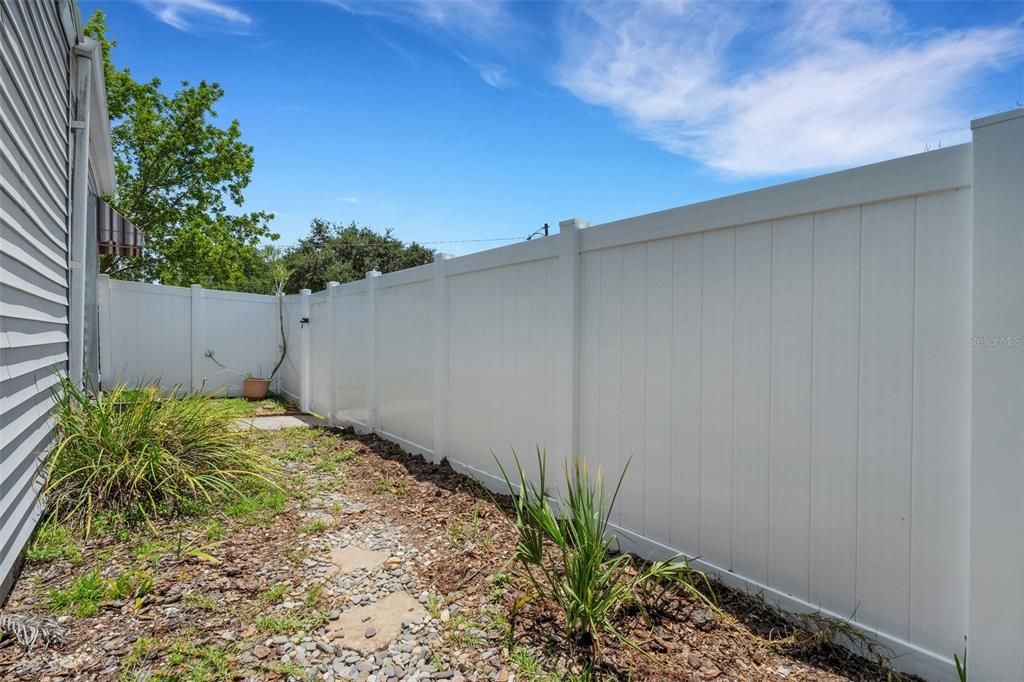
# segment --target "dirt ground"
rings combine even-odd
[[[856,656],[821,637],[792,627],[755,596],[713,585],[720,612],[674,588],[659,596],[655,613],[624,609],[616,623],[635,646],[605,640],[590,678],[586,676],[584,648],[565,641],[558,618],[546,603],[525,600],[529,584],[512,558],[516,541],[507,498],[497,497],[444,464],[435,465],[372,436],[309,428],[251,434],[252,446],[273,452],[281,463],[281,490],[258,489],[242,500],[193,519],[132,533],[114,532],[54,543],[50,556],[26,564],[5,611],[59,616],[68,638],[62,645],[36,645],[30,652],[10,640],[0,640],[0,680],[97,680],[356,679],[374,682],[393,679],[546,680],[886,680],[889,674],[884,664]],[[331,623],[351,609],[369,605],[398,590],[413,596],[430,614],[403,624],[404,635],[367,660],[324,639]],[[352,545],[384,552],[391,559],[375,573],[334,574],[327,559],[333,548]],[[78,595],[88,577],[128,587]]]

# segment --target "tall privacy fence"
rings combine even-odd
[[[492,452],[508,459],[514,447],[530,465],[537,444],[559,458],[578,451],[613,476],[632,458],[614,521],[623,546],[647,557],[700,556],[696,564],[793,610],[817,609],[853,621],[895,652],[897,665],[937,680],[953,677],[952,657],[969,637],[970,661],[978,680],[1024,679],[1024,346],[1024,113],[1017,111],[974,122],[973,143],[590,228],[580,221],[563,221],[559,235],[456,258],[439,255],[433,264],[278,298],[100,280],[103,382],[148,378],[232,392],[240,379],[210,360],[256,375],[270,370],[278,354],[278,306],[282,304],[289,354],[275,388],[334,423],[376,433],[501,488]]]

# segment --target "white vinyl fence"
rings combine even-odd
[[[1024,680],[1024,502],[1024,347],[1024,111],[974,121],[973,143],[594,227],[566,220],[559,235],[456,258],[439,255],[433,264],[284,298],[290,351],[277,388],[335,423],[377,433],[501,489],[492,452],[507,461],[514,447],[532,472],[534,447],[547,448],[556,468],[566,454],[579,452],[614,478],[632,458],[614,521],[623,546],[646,557],[697,556],[696,565],[793,610],[818,610],[853,621],[897,654],[896,665],[931,679],[952,679],[952,654],[962,652],[966,636],[976,680]],[[104,381],[149,378],[233,390],[237,382],[203,357],[206,350],[243,372],[271,367],[277,348],[276,298],[111,282],[105,296]]]
[[[266,376],[271,372],[280,355],[281,338],[278,301],[276,296],[208,290],[197,285],[187,288],[119,281],[100,276],[98,282],[99,321],[101,340],[100,359],[103,385],[149,383],[186,390],[201,388],[220,395],[240,395],[243,376]],[[299,396],[286,388],[298,383],[301,370],[296,359],[300,354],[299,296],[282,297],[288,343],[294,343],[271,387],[298,402]]]

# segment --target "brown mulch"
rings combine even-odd
[[[276,583],[293,581],[304,558],[294,550],[306,510],[302,494],[291,494],[282,511],[255,524],[222,515],[145,532],[165,542],[181,537],[180,547],[154,561],[139,557],[140,536],[95,538],[82,545],[83,561],[77,564],[64,560],[26,566],[5,609],[10,612],[48,613],[47,593],[96,566],[110,577],[140,566],[154,576],[153,590],[138,603],[106,603],[97,615],[66,620],[71,640],[57,647],[38,646],[30,653],[12,642],[0,640],[0,680],[117,679],[133,666],[168,665],[181,676],[204,665],[195,650],[206,646],[225,653],[232,672],[214,671],[202,679],[286,679],[286,671],[263,668],[254,673],[236,667],[237,654],[261,638],[253,623],[268,610],[259,595]],[[374,436],[360,436],[348,430],[299,437],[316,444],[318,457],[353,449],[359,454],[339,466],[336,488],[348,500],[365,503],[369,515],[403,528],[405,543],[419,550],[418,587],[441,596],[442,607],[456,607],[459,619],[485,628],[516,609],[529,584],[511,557],[516,543],[508,498],[496,496],[445,464],[434,465]],[[714,591],[725,618],[679,590],[666,592],[649,620],[636,608],[620,614],[618,626],[641,651],[606,637],[596,660],[596,678],[623,680],[886,680],[886,670],[833,644],[812,642],[756,597],[715,584]],[[562,625],[545,604],[534,600],[519,608],[511,625],[511,641],[459,639],[454,616],[435,652],[453,668],[459,667],[473,680],[472,664],[486,650],[497,648],[506,667],[496,679],[554,680],[579,667],[594,652],[586,643],[565,642]],[[283,451],[297,443],[295,434],[266,434],[264,446]],[[518,668],[513,654],[528,651],[550,678]],[[289,462],[287,472],[316,482],[315,461]],[[204,532],[212,520],[223,526],[224,539],[209,540]],[[168,652],[183,652],[178,669]],[[160,643],[156,648],[140,646],[147,638]]]
[[[917,679],[888,670],[885,659],[867,660],[836,644],[819,642],[789,622],[759,597],[712,582],[717,604],[726,616],[725,620],[696,599],[678,590],[668,590],[662,597],[653,623],[636,609],[622,615],[618,628],[637,648],[609,638],[603,640],[596,667],[599,677],[618,680],[858,680]],[[503,570],[517,574],[513,586],[502,596],[501,605],[507,612],[528,590],[529,582],[512,558],[516,537],[510,498],[491,493],[474,480],[452,470],[446,462],[438,465],[402,451],[398,446],[375,436],[360,436],[347,429],[344,437],[357,440],[375,457],[359,459],[349,470],[350,490],[404,526],[414,529],[411,537],[420,539],[425,550],[436,549],[443,557],[430,564],[427,574],[435,589],[466,609],[486,610],[492,577]],[[573,667],[567,655],[593,652],[590,646],[575,648],[562,636],[562,625],[546,605],[532,600],[517,614],[513,632],[514,645],[531,647],[547,661]],[[481,523],[479,537],[489,539],[486,543],[477,542],[460,549],[444,548],[445,532],[459,516],[474,510]],[[389,480],[403,480],[410,491],[407,496],[397,497],[366,493],[385,471]]]

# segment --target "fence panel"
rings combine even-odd
[[[362,430],[368,428],[369,420],[368,390],[369,370],[369,336],[368,297],[365,280],[341,286],[341,294],[334,299],[335,313],[335,344],[332,350],[335,366],[335,383],[333,390],[335,394],[336,419],[341,423],[354,426]]]
[[[191,321],[191,291],[186,288],[160,286],[109,280],[110,292],[109,329],[101,329],[101,357],[106,361],[101,369],[103,387],[110,388],[119,383],[132,385],[141,382],[159,383],[166,387],[180,386],[190,390],[192,384]]]
[[[931,679],[950,679],[968,627],[983,642],[997,637],[991,613],[1003,593],[1020,614],[1024,599],[1011,569],[1023,554],[1013,529],[1021,522],[1018,503],[976,492],[982,484],[1011,492],[1024,484],[1014,444],[1020,429],[1004,400],[1020,393],[1020,331],[1003,327],[1019,301],[1000,289],[1017,263],[983,240],[994,234],[1009,249],[1019,235],[1019,214],[1004,208],[1020,198],[1007,176],[1018,172],[1020,113],[984,123],[985,154],[965,145],[581,230],[565,223],[561,235],[379,276],[284,300],[290,356],[280,381],[291,396],[310,395],[310,409],[340,424],[374,431],[502,489],[492,452],[508,463],[514,448],[535,477],[534,447],[548,448],[554,470],[577,439],[580,453],[612,479],[630,463],[613,521],[623,547],[648,557],[699,556],[696,565],[789,609],[814,610],[852,621],[895,652],[897,665]],[[113,283],[108,353],[118,375],[188,381],[191,348],[214,348],[247,365],[271,362],[276,348],[275,299]],[[1008,644],[971,660],[976,677],[1007,679],[1020,646]],[[1024,642],[1024,622],[1002,618],[1009,642]],[[189,328],[196,300],[204,301],[203,335]],[[990,183],[979,203],[975,178]],[[1000,268],[978,269],[977,253]],[[982,161],[1001,170],[977,175]],[[297,325],[308,303],[310,324]],[[971,540],[987,552],[968,552]]]
[[[556,374],[555,357],[548,345],[557,327],[552,289],[558,262],[553,257],[454,275],[449,278],[449,459],[495,481],[499,474],[491,452],[510,462],[513,448],[517,451],[530,471],[535,471],[534,448],[551,448],[556,470],[564,453],[555,452],[557,430],[552,382]]]
[[[206,380],[207,390],[223,395],[237,395],[241,393],[244,376],[268,377],[279,358],[281,339],[277,296],[211,291],[203,291],[203,329],[205,341],[201,349],[199,371]],[[219,366],[207,353],[213,353],[217,361],[226,367]],[[276,390],[280,378],[275,377],[275,384],[272,388]]]
[[[434,308],[432,266],[424,266],[423,280],[404,284],[387,285],[387,275],[381,277],[376,294],[375,373],[381,432],[402,442],[415,451],[431,453],[434,445],[433,312]]]
[[[310,321],[307,327],[310,335],[310,374],[308,378],[310,385],[310,408],[313,413],[328,416],[331,409],[331,357],[333,353],[331,331],[329,324],[329,304],[326,290],[313,294],[310,298]]]
[[[284,296],[284,320],[285,338],[287,345],[287,351],[277,378],[277,390],[289,400],[298,405],[301,401],[303,361],[303,347],[302,340],[303,330],[300,320],[302,316],[302,302],[300,294]]]

